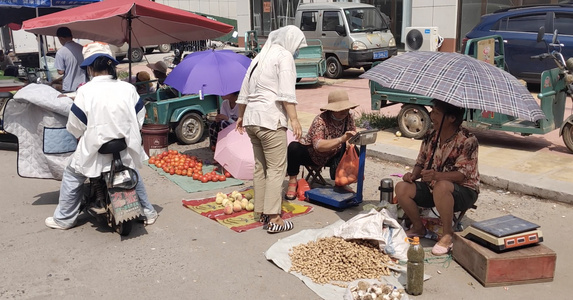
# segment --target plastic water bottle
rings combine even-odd
[[[406,237],[406,241],[410,243],[410,246],[407,253],[408,262],[407,265],[407,279],[406,292],[411,295],[421,295],[423,291],[424,262],[425,254],[423,248],[420,244],[419,237],[415,237],[411,239]]]

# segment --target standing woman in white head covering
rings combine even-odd
[[[121,159],[124,165],[133,169],[142,168],[142,162],[148,158],[143,149],[140,131],[145,115],[145,108],[135,88],[132,84],[122,81],[118,81],[115,66],[119,63],[114,59],[108,44],[95,42],[86,45],[83,49],[84,60],[80,67],[86,69],[91,80],[82,86],[78,90],[68,118],[67,130],[76,137],[79,141],[70,163],[64,171],[60,193],[59,202],[53,217],[49,217],[44,221],[48,227],[58,229],[68,229],[75,226],[83,193],[83,185],[86,179],[98,177],[104,169],[108,171],[112,160],[110,155],[102,155],[98,153],[99,148],[104,144],[114,139],[125,138],[128,148],[121,152]],[[141,175],[135,190],[144,211],[146,225],[152,225],[158,217],[157,212],[149,202]]]
[[[286,170],[287,139],[286,132],[289,119],[296,139],[300,138],[302,131],[297,117],[295,88],[296,80],[296,70],[294,60],[298,54],[298,49],[306,46],[306,40],[301,30],[295,26],[289,25],[271,32],[262,50],[251,63],[243,82],[237,102],[239,106],[239,116],[237,122],[237,130],[241,133],[246,131],[252,142],[255,159],[254,184],[255,213],[261,216],[260,220],[269,233],[273,233],[291,230],[293,226],[292,222],[281,219],[282,185]]]

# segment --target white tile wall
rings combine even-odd
[[[438,27],[439,35],[445,38],[456,38],[457,18],[457,0],[416,0],[412,2],[412,19],[411,26],[415,27],[420,26],[433,26]]]
[[[219,10],[219,1],[209,1],[209,10],[208,14],[216,15],[219,16],[223,16]]]
[[[412,19],[411,26],[414,27],[420,27],[433,26],[433,7],[413,7],[412,10]]]
[[[432,25],[438,27],[438,31],[439,35],[445,38],[456,38],[456,27],[457,20],[456,16],[457,10],[455,6],[443,6],[441,7],[434,7],[434,15],[433,19],[434,21]]]
[[[415,8],[428,7],[432,7],[434,4],[434,0],[412,0],[412,7]]]
[[[437,7],[438,6],[453,6],[457,5],[458,0],[434,0],[433,6]],[[416,2],[415,0],[414,2]]]
[[[206,0],[202,0],[201,2],[200,0],[199,11],[207,14],[211,14],[210,9],[210,1]]]

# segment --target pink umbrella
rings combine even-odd
[[[217,162],[235,178],[245,180],[252,180],[254,171],[254,154],[251,142],[249,137],[246,133],[242,134],[235,131],[236,125],[235,122],[219,132],[214,157]],[[288,143],[296,140],[291,130],[287,130],[287,139]]]

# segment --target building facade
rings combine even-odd
[[[445,38],[440,51],[458,51],[464,37],[479,21],[481,16],[499,9],[525,5],[548,4],[554,4],[562,2],[569,2],[569,0],[358,0],[354,1],[318,0],[154,0],[157,2],[185,10],[219,16],[237,20],[237,30],[239,34],[239,44],[242,44],[245,31],[256,30],[259,36],[267,36],[269,32],[279,27],[293,23],[296,9],[300,3],[325,2],[358,2],[370,4],[377,7],[392,19],[391,28],[398,43],[404,43],[403,33],[406,27],[413,26],[418,27],[433,26],[438,27],[439,35]]]

